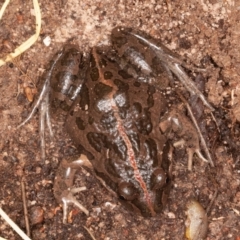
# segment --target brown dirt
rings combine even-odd
[[[239,109],[240,93],[239,81],[240,69],[239,20],[240,2],[231,0],[218,1],[214,0],[151,1],[87,0],[51,1],[41,0],[42,22],[41,36],[35,45],[12,63],[0,67],[0,174],[0,205],[21,228],[25,230],[24,216],[20,185],[21,179],[25,180],[28,210],[30,219],[31,239],[92,239],[84,227],[85,225],[97,239],[136,239],[140,240],[149,239],[183,239],[186,202],[193,195],[203,206],[207,208],[217,189],[218,193],[208,214],[209,222],[208,240],[229,239],[240,239],[240,190],[239,183],[240,165],[238,153],[240,130],[240,113]],[[20,129],[15,128],[26,116],[26,110],[30,107],[20,87],[27,86],[34,87],[52,57],[67,40],[77,43],[84,52],[92,46],[101,43],[107,43],[111,29],[118,25],[129,26],[143,30],[158,38],[171,49],[200,67],[203,59],[208,56],[207,66],[211,65],[211,70],[208,74],[206,89],[209,101],[216,107],[215,117],[220,126],[220,133],[210,137],[211,143],[210,149],[216,166],[212,169],[195,158],[192,172],[187,171],[186,156],[175,159],[173,166],[174,182],[168,203],[163,212],[155,218],[145,219],[130,213],[113,197],[99,183],[92,175],[83,170],[77,174],[76,185],[89,188],[77,196],[90,212],[88,217],[72,207],[72,224],[62,225],[62,212],[53,196],[53,181],[59,161],[65,153],[72,151],[71,143],[66,134],[62,133],[55,124],[54,129],[56,133],[53,143],[47,145],[47,158],[44,164],[40,160],[38,124],[37,114],[31,122]],[[31,1],[12,0],[0,23],[0,58],[5,55],[32,35],[35,29]],[[21,238],[0,218],[0,236],[10,240]],[[48,48],[42,43],[45,36],[51,36],[51,44]]]

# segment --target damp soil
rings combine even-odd
[[[146,240],[184,239],[186,215],[185,214],[187,200],[193,197],[199,201],[204,208],[208,209],[208,240],[240,239],[240,163],[239,159],[240,115],[239,107],[240,95],[240,69],[239,20],[240,2],[231,0],[226,1],[216,0],[148,1],[92,0],[80,1],[76,0],[62,1],[52,1],[40,0],[42,19],[42,27],[39,39],[32,47],[10,63],[0,67],[0,203],[2,208],[20,228],[27,231],[24,216],[21,184],[25,184],[26,205],[30,222],[31,239],[59,239],[92,239],[89,232],[99,240],[116,240],[129,239]],[[33,93],[40,90],[38,84],[45,69],[47,69],[54,54],[67,42],[78,44],[82,52],[87,52],[93,46],[101,44],[109,44],[109,36],[112,28],[120,25],[140,29],[157,38],[191,65],[206,69],[203,80],[205,84],[202,90],[215,109],[213,118],[208,112],[202,119],[206,126],[207,144],[213,158],[215,166],[211,167],[194,156],[193,169],[190,173],[187,169],[187,155],[184,149],[176,150],[174,154],[173,167],[173,183],[167,204],[162,213],[152,218],[144,218],[130,212],[121,205],[118,199],[111,195],[92,174],[83,169],[76,173],[75,186],[85,186],[87,190],[77,194],[77,198],[91,213],[87,216],[74,207],[70,208],[69,224],[62,224],[62,209],[53,197],[53,181],[60,161],[65,155],[75,151],[74,146],[68,136],[62,129],[60,123],[53,121],[53,127],[55,134],[52,140],[46,132],[46,160],[42,162],[40,152],[38,122],[38,111],[29,123],[19,129],[16,128],[26,116],[31,108],[30,97],[26,98],[26,89]],[[32,35],[35,30],[35,21],[33,7],[31,1],[11,0],[0,22],[0,57],[2,58]],[[8,225],[4,220],[0,218],[0,236],[9,240],[21,239]],[[44,43],[47,37],[52,40],[48,47]],[[190,74],[191,79],[196,80],[198,74]],[[212,127],[214,118],[218,127]]]

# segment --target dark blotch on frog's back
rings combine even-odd
[[[148,160],[152,161],[152,167],[157,167],[158,165],[158,151],[156,142],[153,139],[149,138],[145,140],[144,146],[146,150],[146,159],[150,159]]]
[[[172,81],[173,77],[166,69],[159,58],[156,56],[152,58],[152,62],[151,63],[152,69],[154,69],[154,73],[156,77],[157,76],[156,78],[161,78],[161,81],[157,81],[156,84],[156,85],[159,89],[164,90],[169,86],[169,82]]]
[[[133,85],[134,85],[134,86],[139,88],[141,85],[142,84],[138,81],[135,81]]]
[[[99,82],[97,83],[95,84],[97,85],[95,85],[93,90],[97,97],[97,99],[102,99],[112,91],[112,87],[103,83]]]
[[[112,72],[108,71],[104,71],[104,79],[107,80],[112,79],[113,76]]]
[[[118,73],[123,79],[127,79],[132,78],[132,75],[128,74],[125,70],[119,70]]]
[[[96,133],[90,132],[87,134],[87,138],[91,146],[98,152],[103,152],[101,151],[107,148],[109,148],[109,145],[107,137],[104,134],[100,133]]]
[[[128,91],[129,87],[129,85],[125,82],[124,82],[119,79],[114,79],[114,81],[113,81],[116,86],[118,87],[118,91],[122,92],[127,91]]]
[[[79,117],[76,117],[76,118],[75,122],[79,130],[85,130],[86,126],[85,122]]]
[[[97,81],[99,78],[99,71],[97,67],[92,67],[94,68],[91,68],[90,72],[90,76],[92,80],[93,81]]]

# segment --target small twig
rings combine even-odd
[[[18,47],[11,53],[7,55],[4,59],[0,59],[0,66],[4,65],[7,62],[11,61],[18,56],[24,52],[32,46],[37,40],[39,36],[41,28],[41,14],[39,5],[38,0],[33,0],[33,2],[36,18],[36,33]],[[5,0],[7,1],[3,4],[1,11],[0,9],[0,20],[9,2],[9,0]]]
[[[218,131],[220,134],[220,131],[219,124],[218,124],[216,119],[213,113],[211,112],[209,113],[211,114],[213,121],[214,121]]]
[[[44,98],[40,105],[40,110],[39,125],[40,143],[41,153],[41,157],[42,161],[44,161],[46,156],[45,155],[45,120],[47,104]]]
[[[209,202],[208,206],[206,210],[206,214],[208,214],[217,196],[218,192],[218,190],[215,191],[210,203]]]
[[[30,238],[30,229],[28,215],[27,205],[26,200],[26,196],[25,185],[23,179],[21,181],[21,188],[22,194],[23,206],[24,212],[25,224],[27,232],[27,234]]]
[[[85,229],[89,234],[93,240],[97,240],[96,239],[91,232],[87,227],[83,226]]]
[[[0,12],[0,21],[2,17],[4,12],[5,12],[5,10],[10,1],[11,0],[5,0],[4,4],[3,4],[1,9]]]
[[[0,240],[7,240],[7,239],[0,237]]]
[[[233,167],[235,168],[238,163],[239,163],[240,159],[239,155],[238,157],[237,155],[236,161],[234,163]]]
[[[18,226],[18,225],[13,222],[10,218],[2,209],[1,207],[0,209],[0,215],[13,229],[15,231],[23,238],[21,239],[27,240],[31,240]]]

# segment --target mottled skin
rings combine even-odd
[[[172,77],[166,62],[162,61],[161,56],[154,54],[150,46],[131,35],[131,29],[115,28],[112,33],[113,46],[119,51],[94,47],[89,55],[85,60],[74,45],[66,46],[63,54],[53,75],[51,85],[54,90],[51,96],[51,101],[54,108],[58,107],[62,113],[67,113],[65,128],[84,157],[90,161],[97,176],[127,204],[129,208],[136,210],[144,216],[153,216],[161,211],[166,202],[171,186],[171,162],[169,158],[170,146],[166,133],[177,130],[183,133],[185,127],[192,126],[190,122],[184,118],[184,124],[181,125],[181,114],[175,109],[174,114],[166,113],[167,109],[166,101],[162,92]],[[60,192],[72,187],[74,172],[63,190],[58,189],[67,181],[64,174],[57,173],[58,180],[54,186],[55,196],[60,203],[64,196]],[[192,137],[186,141],[187,147],[191,145],[193,152],[199,149],[199,141],[194,127],[188,129]],[[170,59],[174,56],[172,52],[160,44],[161,52]],[[61,172],[71,166],[63,162],[60,166]],[[155,40],[143,34],[141,36],[155,44]],[[76,162],[76,164],[70,163],[75,169],[84,164]],[[160,119],[162,115],[165,123],[159,128]],[[71,202],[77,204],[75,197]],[[179,119],[176,124],[175,118]]]

